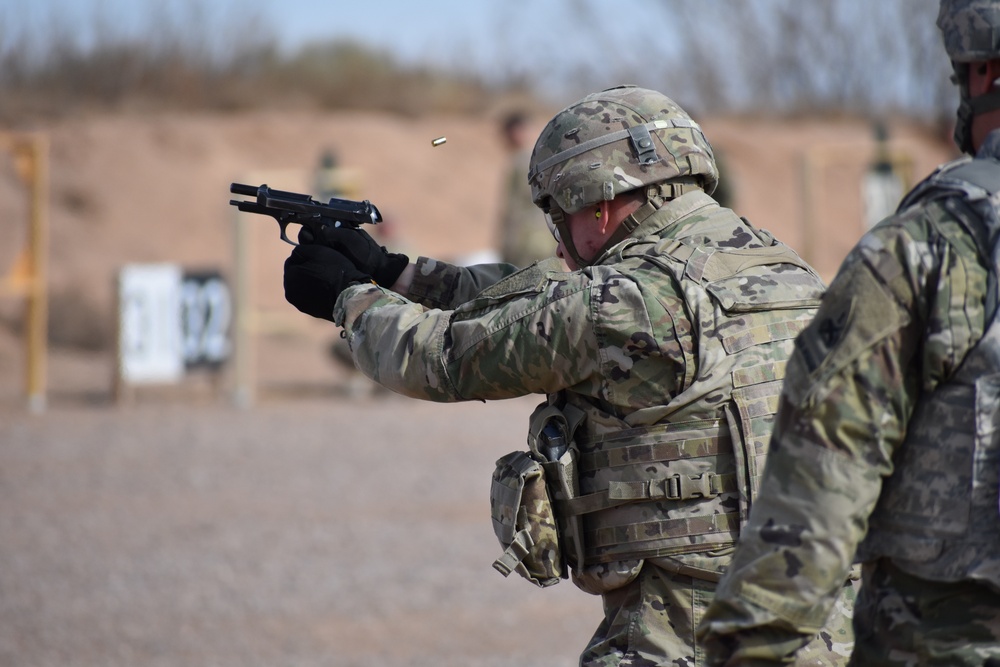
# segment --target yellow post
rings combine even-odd
[[[25,335],[26,357],[26,397],[29,410],[36,413],[44,411],[46,404],[47,329],[48,315],[47,287],[48,227],[48,143],[43,135],[0,135],[0,145],[12,153],[18,175],[29,189],[29,214],[27,247],[19,256],[10,274],[0,282],[0,292],[25,296],[27,303]]]

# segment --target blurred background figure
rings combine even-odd
[[[863,176],[862,185],[862,197],[865,231],[870,230],[883,219],[894,213],[907,190],[907,180],[903,169],[910,166],[892,155],[889,143],[889,127],[883,120],[876,120],[871,124],[876,148],[874,158]]]
[[[361,199],[359,180],[355,172],[342,167],[337,152],[331,148],[326,148],[320,154],[313,177],[313,197],[322,202],[328,202],[331,198],[350,199]],[[355,366],[346,340],[337,335],[329,345],[329,353],[335,364],[345,373],[342,389],[348,396],[358,398],[371,395],[386,394],[388,392],[362,374]],[[377,225],[372,225],[372,236],[381,244],[388,244],[414,252],[399,232],[396,219],[383,214],[383,220]]]
[[[714,146],[715,161],[720,174],[719,183],[712,195],[719,205],[725,208],[733,208],[735,203],[735,195],[733,183],[733,176],[731,171],[727,166],[727,161],[722,150]]]
[[[508,163],[501,191],[500,212],[497,243],[501,261],[524,267],[541,260],[555,256],[555,243],[545,224],[542,213],[532,202],[527,178],[530,154],[534,139],[531,131],[529,115],[520,109],[506,113],[501,122],[500,131],[508,153]]]
[[[321,201],[326,202],[333,198],[351,198],[346,190],[353,189],[347,179],[343,170],[339,168],[339,159],[337,153],[332,148],[327,148],[321,153],[314,177],[313,197]]]

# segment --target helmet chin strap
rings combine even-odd
[[[576,248],[568,226],[566,214],[558,206],[552,206],[544,209],[547,216],[550,218],[558,236],[557,240],[561,242],[567,253],[577,267],[587,266],[589,264],[581,258]]]
[[[620,243],[650,216],[654,214],[667,202],[693,190],[705,190],[697,178],[686,178],[677,178],[646,186],[646,202],[618,224],[618,226],[605,243],[590,259],[584,259],[577,250],[564,213],[560,208],[554,206],[547,211],[567,253],[577,266],[590,266],[609,250]]]
[[[589,266],[588,262],[583,260],[576,248],[568,227],[565,221],[565,216],[559,216],[559,221],[554,223],[558,231],[564,247],[570,257],[577,267]]]
[[[1000,109],[1000,89],[996,80],[989,91],[976,97],[971,97],[969,87],[969,65],[965,63],[953,63],[954,71],[954,80],[959,83],[960,91],[960,103],[957,111],[954,135],[955,142],[963,152],[972,155],[976,152],[973,144],[972,133],[973,120],[978,115],[986,113]]]

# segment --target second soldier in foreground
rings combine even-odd
[[[734,560],[700,631],[712,664],[783,663],[816,632],[833,601],[840,580],[855,557],[863,562],[863,581],[855,614],[856,648],[850,664],[907,667],[921,665],[969,666],[1000,664],[1000,318],[997,273],[1000,261],[1000,3],[996,0],[944,0],[937,19],[962,92],[955,137],[967,156],[943,166],[905,197],[898,211],[865,235],[843,263],[813,324],[796,340],[761,493]]]
[[[285,265],[285,297],[302,311],[344,326],[357,365],[378,383],[407,396],[442,402],[509,398],[534,393],[547,395],[529,420],[529,452],[503,456],[494,477],[492,518],[506,551],[495,566],[503,572],[517,571],[539,585],[556,583],[569,565],[575,585],[603,598],[605,617],[581,657],[581,666],[703,664],[693,633],[726,565],[757,488],[785,364],[795,336],[810,320],[824,288],[817,275],[790,249],[710,198],[719,178],[711,147],[696,123],[670,99],[655,91],[621,86],[590,95],[557,114],[542,131],[532,154],[529,178],[535,203],[546,212],[568,272],[554,259],[519,271],[507,264],[463,268],[422,257],[416,263],[378,247],[362,230],[339,229],[294,250]],[[839,664],[850,649],[850,586],[845,584],[844,607],[804,657],[812,664]],[[536,483],[543,470],[548,490]]]

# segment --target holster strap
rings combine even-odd
[[[510,545],[498,559],[493,564],[493,568],[506,577],[522,562],[529,552],[534,543],[528,531],[526,530],[520,530],[514,537]]]

